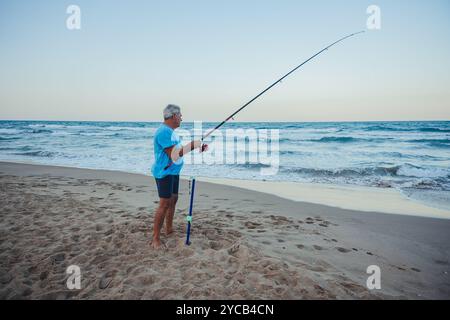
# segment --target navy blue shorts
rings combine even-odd
[[[164,198],[166,199],[171,198],[172,194],[178,194],[179,186],[179,175],[169,175],[161,179],[155,178],[157,186],[159,198]]]

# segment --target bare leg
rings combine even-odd
[[[173,219],[175,211],[175,209],[178,197],[178,194],[172,194],[171,201],[169,207],[167,211],[166,218],[166,234],[168,235],[173,233]]]
[[[159,206],[157,210],[156,211],[154,221],[153,234],[151,246],[155,249],[159,249],[162,245],[160,238],[160,232],[164,222],[165,217],[171,202],[171,199],[168,199],[160,198]]]

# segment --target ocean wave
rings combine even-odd
[[[339,139],[335,139],[341,137],[324,137],[316,139],[305,139],[300,137],[296,138],[292,137],[286,138],[288,137],[281,137],[278,140],[279,143],[291,144],[295,144],[307,142],[323,142],[321,143],[330,142],[340,142]],[[272,143],[273,143],[273,139],[268,138],[270,139],[260,139],[261,142]],[[353,139],[355,138],[347,137],[342,137],[345,138],[349,138]],[[342,140],[346,140],[348,139],[344,139]],[[283,136],[285,136],[284,133]],[[341,141],[344,142],[346,141]]]
[[[450,178],[450,171],[440,168],[424,168],[408,164],[398,165],[389,167],[379,166],[372,167],[352,168],[327,169],[311,168],[281,168],[281,170],[286,172],[302,174],[319,177],[353,177],[381,176],[402,177],[429,178]]]
[[[380,156],[387,158],[399,158],[411,160],[444,160],[442,157],[433,156],[424,154],[412,154],[397,152],[364,152],[364,156],[365,155],[371,158],[375,157]]]
[[[57,153],[46,151],[29,151],[31,152],[26,152],[14,153],[15,155],[19,155],[27,157],[41,157],[48,158],[57,156]]]
[[[330,136],[328,137],[323,137],[319,139],[314,139],[308,140],[306,141],[318,142],[329,143],[327,142],[344,143],[349,143],[364,142],[362,143],[386,142],[393,139],[394,138],[388,137],[378,137],[362,138],[358,137],[342,136],[343,137],[335,136]]]
[[[446,185],[448,184],[443,181],[430,179],[426,179],[421,179],[407,183],[404,184],[403,187],[418,189],[426,189],[424,190],[435,189],[433,190],[439,189],[437,190],[447,189]]]
[[[26,133],[39,134],[43,133],[48,134],[53,133],[53,131],[48,129],[29,129],[24,132]]]
[[[362,129],[365,131],[409,131],[409,129],[401,128],[396,128],[379,125],[374,125],[376,126],[370,126],[366,128]]]
[[[429,144],[431,147],[445,149],[447,148],[450,148],[450,144],[442,143],[431,143]]]
[[[230,166],[235,168],[250,169],[271,168],[271,165],[259,163],[244,163],[246,164],[242,164],[224,165],[226,166]]]
[[[66,125],[58,124],[31,124],[27,126],[30,128],[43,128],[60,129],[65,129],[66,127]]]
[[[13,135],[21,133],[21,130],[17,129],[9,128],[0,128],[0,135]]]
[[[408,140],[408,142],[425,143],[437,143],[450,144],[450,139],[416,139],[414,140]]]
[[[310,176],[319,177],[340,177],[363,176],[371,176],[375,175],[380,176],[395,176],[400,167],[401,166],[394,166],[392,167],[377,167],[355,168],[348,168],[330,169],[308,168],[282,168],[281,170],[286,172],[293,173],[302,174]]]
[[[0,148],[0,150],[7,151],[16,151],[14,152],[23,151],[29,151],[33,149],[32,147],[28,146],[23,146],[19,147],[4,147]]]
[[[331,136],[329,137],[323,137],[319,139],[315,140],[310,140],[308,141],[325,142],[323,143],[332,142],[347,143],[360,141],[361,139],[356,138],[352,137],[339,137]]]
[[[406,142],[415,143],[420,143],[425,144],[431,147],[438,148],[450,148],[450,139],[417,139],[413,140],[409,140]]]
[[[450,132],[450,129],[439,128],[431,127],[415,128],[407,127],[409,128],[398,126],[400,127],[393,127],[387,126],[378,125],[374,126],[370,126],[364,129],[366,131],[381,131],[402,132],[431,132],[442,133],[446,133]]]
[[[290,155],[301,154],[304,152],[299,151],[285,150],[281,150],[279,151],[280,155]]]
[[[325,137],[309,139],[300,138],[296,139],[292,138],[280,138],[279,141],[281,143],[299,143],[304,142],[325,143],[360,143],[358,142],[365,143],[386,142],[393,139],[392,137],[382,137],[368,138],[364,138],[345,136],[325,136]]]
[[[445,133],[449,133],[450,131],[450,129],[433,128],[421,128],[417,131],[424,132],[432,132]]]
[[[137,127],[129,126],[131,127],[121,126],[107,126],[109,127],[105,127],[102,129],[113,131],[128,131],[147,132],[154,133],[157,129],[158,128],[144,127]]]
[[[3,141],[16,140],[20,139],[20,137],[0,137],[0,141]]]
[[[99,136],[110,137],[114,137],[121,136],[121,134],[117,132],[114,133],[110,132],[104,132],[100,131],[102,132],[81,132],[75,133],[75,135],[86,136]]]
[[[153,135],[152,136],[152,132],[141,131],[137,132],[136,131],[120,130],[98,130],[94,131],[82,131],[71,133],[71,135],[87,136],[88,138],[89,136],[96,137],[119,137],[125,140],[141,139],[144,138],[151,139]]]
[[[396,174],[399,176],[409,177],[424,178],[450,178],[450,171],[442,168],[425,168],[417,166],[410,164],[405,164],[400,166]]]

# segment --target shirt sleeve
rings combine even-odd
[[[162,148],[163,149],[169,148],[177,144],[176,142],[172,141],[172,132],[169,130],[163,130],[157,137],[157,142]]]

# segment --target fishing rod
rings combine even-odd
[[[190,240],[190,236],[192,219],[193,202],[194,198],[195,186],[195,181],[196,183],[195,177],[191,177],[191,180],[189,181],[190,197],[190,203],[188,216],[186,217],[187,223],[186,241],[185,243],[186,245],[190,245],[191,244]]]
[[[237,114],[261,96],[283,80],[298,69],[314,58],[338,43],[346,39],[351,37],[365,32],[364,30],[359,32],[350,34],[336,41],[315,54],[290,71],[282,77],[273,83],[241,107],[214,128],[207,133],[208,134],[203,135],[201,141],[205,139],[231,119]]]
[[[320,51],[315,54],[290,71],[261,92],[233,113],[227,118],[219,124],[214,128],[209,131],[209,132],[202,136],[201,141],[205,139],[231,119],[237,114],[269,90],[305,64],[331,47],[344,40],[351,37],[366,31],[361,31],[346,36],[334,42]],[[191,177],[190,185],[190,201],[189,212],[186,218],[187,222],[187,235],[185,245],[191,245],[190,238],[192,219],[193,202],[194,198],[195,182],[196,182],[195,177]],[[170,167],[171,163],[165,168],[166,169]],[[203,144],[202,146],[202,152],[203,150]],[[192,182],[192,188],[191,186]]]

